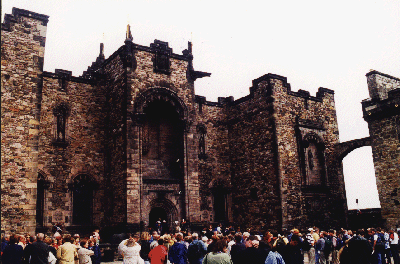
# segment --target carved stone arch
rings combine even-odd
[[[181,98],[173,91],[167,88],[159,87],[155,87],[141,93],[136,100],[134,107],[134,112],[133,114],[137,116],[131,116],[135,120],[139,115],[139,117],[144,114],[144,110],[148,104],[156,100],[160,100],[168,103],[174,107],[182,121],[187,120],[188,114],[187,107]]]
[[[323,139],[315,132],[311,131],[305,135],[302,139],[301,144],[301,170],[303,174],[303,187],[312,186],[322,186],[326,185],[327,178],[326,177],[325,151],[326,146]]]
[[[339,162],[341,162],[345,156],[347,156],[349,153],[358,148],[366,146],[371,146],[371,138],[369,137],[364,137],[366,138],[357,139],[340,143],[335,146],[335,150],[338,163]]]
[[[174,221],[178,220],[178,211],[174,203],[162,195],[161,194],[162,198],[157,198],[150,201],[150,206],[149,225],[153,225],[152,220],[154,221],[151,217],[151,213],[155,210],[164,210],[167,217],[167,219],[163,219],[161,220],[166,220],[169,227],[172,227]]]
[[[325,150],[325,144],[323,140],[319,135],[314,132],[308,132],[303,138],[302,142],[304,147],[308,147],[308,144],[312,142],[316,144],[320,149]]]
[[[232,188],[231,183],[225,180],[226,179],[219,178],[215,178],[211,180],[208,186],[210,190],[214,189],[219,188],[225,189],[228,192],[230,192]]]

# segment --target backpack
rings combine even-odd
[[[378,237],[375,247],[376,250],[384,250],[385,248],[385,243],[384,234],[380,233],[377,234]]]
[[[310,242],[309,239],[307,239],[307,238],[303,240],[302,245],[302,250],[305,251],[309,251],[311,248],[312,247]]]
[[[188,250],[188,254],[187,252],[188,259],[198,259],[202,257],[201,247],[199,243],[193,243],[189,245]]]
[[[330,238],[326,237],[325,240],[324,252],[326,257],[333,251],[333,243],[332,238]]]

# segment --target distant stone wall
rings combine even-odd
[[[35,215],[36,205],[36,189],[38,153],[39,113],[41,82],[40,76],[43,70],[43,64],[48,16],[14,8],[12,15],[6,15],[1,32],[1,115],[2,146],[1,151],[1,229],[10,232],[34,232],[36,225]]]
[[[400,226],[400,124],[400,79],[375,71],[373,71],[367,74],[368,86],[371,98],[362,102],[364,118],[368,123],[371,139],[372,150],[377,184],[381,208],[382,217],[387,228],[394,228]]]

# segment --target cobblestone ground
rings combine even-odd
[[[113,262],[102,262],[102,263],[117,264],[123,264],[123,261],[117,261],[117,260]],[[308,262],[309,264],[308,259],[306,255],[304,259],[304,264],[308,264]]]
[[[123,264],[123,261],[116,261],[112,262],[102,262],[102,263],[117,264]],[[308,257],[306,256],[304,256],[304,264],[308,264],[309,263],[308,261]],[[394,263],[393,259],[392,258],[391,263]]]

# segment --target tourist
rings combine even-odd
[[[23,249],[25,249],[26,245],[26,237],[23,235],[19,235],[19,240],[18,245],[22,246]]]
[[[123,259],[123,263],[126,264],[135,264],[144,263],[143,259],[140,256],[140,254],[141,246],[137,243],[139,239],[139,235],[135,235],[130,237],[126,243],[121,247],[121,251]]]
[[[389,232],[389,237],[391,252],[393,258],[394,264],[400,264],[399,255],[399,245],[398,247],[399,238],[398,233],[391,229]]]
[[[214,234],[211,238],[211,243],[208,244],[207,249],[207,253],[209,253],[213,251],[213,248],[216,243],[219,239],[219,238],[217,234]]]
[[[150,262],[152,264],[165,264],[167,261],[168,249],[167,245],[168,246],[169,241],[168,239],[164,237],[160,237],[160,238],[158,241],[158,246],[157,246],[151,250],[149,254]]]
[[[315,252],[316,259],[315,263],[318,264],[326,264],[326,260],[324,251],[325,247],[325,245],[324,232],[321,232],[319,236],[319,238],[317,242],[316,241]]]
[[[246,249],[246,245],[242,242],[242,235],[239,233],[238,232],[235,236],[235,243],[236,244],[232,245],[230,253],[232,261],[234,264],[238,263],[240,254],[240,252]]]
[[[373,258],[374,264],[384,264],[384,253],[385,245],[384,236],[380,231],[382,230],[379,228],[376,229],[372,228],[371,227],[370,232],[371,239],[373,250]]]
[[[363,231],[358,229],[355,236],[346,241],[344,245],[339,252],[339,256],[340,264],[372,264],[372,247],[370,243],[363,236]]]
[[[89,242],[89,249],[93,251],[94,253],[95,254],[91,256],[92,262],[94,264],[100,264],[101,260],[101,251],[99,245],[97,243],[97,239],[93,236],[91,236]]]
[[[69,234],[65,234],[62,240],[64,243],[58,248],[57,253],[58,264],[73,264],[76,262],[74,261],[78,256],[75,245],[73,245],[74,239]]]
[[[24,255],[24,251],[21,245],[18,245],[19,240],[19,236],[15,234],[11,234],[9,240],[8,245],[4,248],[2,256],[1,255],[2,264],[22,264],[23,257]]]
[[[304,255],[307,255],[309,264],[315,264],[315,246],[314,248],[315,242],[313,236],[314,230],[313,228],[309,228],[308,231],[309,231],[305,237],[303,244],[303,247]]]
[[[176,238],[176,243],[175,243],[170,247],[169,252],[168,258],[171,264],[187,264],[187,254],[188,250],[183,240],[183,235],[180,233],[178,233],[175,238]]]
[[[390,240],[390,236],[388,231],[382,230],[381,233],[383,234],[385,245],[384,247],[383,260],[384,263],[391,263],[391,255]]]
[[[197,233],[193,233],[192,236],[193,241],[190,244],[188,248],[188,255],[187,253],[188,260],[190,264],[201,264],[204,257],[207,251],[207,247],[203,241],[198,239],[199,238]]]
[[[80,238],[79,234],[75,234],[73,237],[74,241],[74,243],[73,243],[76,248],[76,249],[77,254],[81,246],[80,245]],[[79,258],[75,258],[75,264],[79,264]]]
[[[145,264],[150,264],[150,260],[148,256],[149,253],[151,249],[150,248],[150,244],[151,244],[149,240],[150,240],[150,235],[148,232],[144,232],[141,234],[141,238],[140,242],[141,248],[140,255],[142,259],[143,259]]]
[[[238,253],[238,254],[235,259],[235,264],[248,264],[246,263],[263,264],[265,261],[266,257],[261,250],[257,247],[259,247],[259,242],[255,235],[250,235],[248,239],[245,244],[246,248]]]
[[[293,232],[291,238],[289,242],[284,249],[285,254],[283,255],[282,255],[284,260],[286,264],[303,264],[302,245],[302,243],[298,232]]]
[[[57,249],[53,246],[53,239],[51,237],[47,236],[44,238],[44,242],[50,247],[48,247],[49,251],[49,263],[54,264],[55,264],[57,260],[56,257],[57,253]]]
[[[45,237],[43,233],[39,233],[38,235],[37,233],[37,241],[33,243],[28,245],[25,249],[24,254],[25,263],[34,264],[39,264],[48,263],[50,248],[49,250],[49,245],[44,242],[44,237]]]
[[[93,251],[88,249],[89,245],[89,240],[85,238],[84,237],[81,241],[80,239],[80,246],[78,250],[79,264],[92,264],[91,256],[95,255]]]
[[[9,234],[5,234],[5,235],[2,234],[1,250],[1,255],[3,255],[3,252],[4,250],[7,246],[9,244],[10,236]]]
[[[271,251],[269,252],[265,261],[265,264],[286,264],[282,256],[279,252],[279,251],[283,251],[282,250],[286,245],[283,239],[281,239],[273,246]]]
[[[202,264],[230,264],[232,263],[231,258],[226,252],[227,252],[227,246],[228,246],[225,240],[221,239],[217,241],[216,242],[213,248],[212,252],[208,253],[204,258],[202,262]]]

